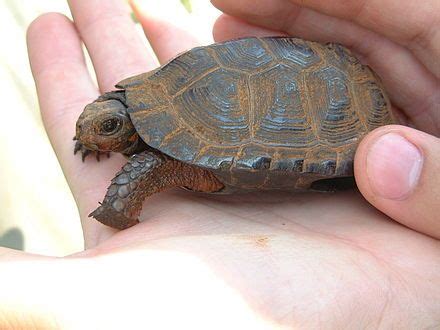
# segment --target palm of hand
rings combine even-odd
[[[354,324],[386,324],[397,321],[391,318],[409,308],[414,312],[425,311],[419,315],[430,315],[440,307],[435,299],[438,289],[433,282],[436,275],[432,273],[432,260],[439,259],[438,242],[430,238],[399,225],[373,208],[356,192],[296,195],[288,194],[263,194],[208,197],[177,191],[154,197],[143,213],[148,220],[114,236],[97,247],[100,253],[118,255],[121,250],[128,255],[134,255],[129,264],[137,273],[138,278],[148,277],[149,268],[140,266],[145,261],[139,252],[154,249],[184,253],[195,257],[211,269],[230,286],[241,294],[249,305],[258,312],[281,324],[305,324],[312,327],[324,322],[337,326],[349,314]],[[420,294],[428,298],[423,305],[411,304]],[[400,319],[405,325],[418,320]]]

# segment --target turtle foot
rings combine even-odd
[[[87,156],[91,154],[94,154],[96,159],[99,163],[100,160],[100,157],[102,154],[107,155],[107,158],[111,157],[109,152],[103,152],[92,150],[84,146],[80,141],[76,141],[74,149],[74,155],[76,155],[80,150],[81,154],[83,163],[84,162]],[[76,138],[73,139],[76,140]]]
[[[122,213],[117,211],[113,208],[106,205],[100,205],[96,210],[89,214],[89,216],[94,218],[105,225],[110,227],[122,230],[133,226],[138,223],[140,223],[138,219],[129,218]]]

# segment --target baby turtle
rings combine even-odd
[[[168,188],[179,186],[195,191],[210,193],[277,189],[331,191],[345,186],[352,179],[354,153],[362,137],[377,127],[393,123],[390,103],[377,76],[366,66],[361,64],[346,48],[336,44],[324,44],[286,37],[245,38],[192,49],[178,56],[156,70],[125,79],[115,86],[118,90],[104,94],[86,107],[76,123],[76,151],[81,150],[84,156],[91,152],[119,152],[129,157],[128,162],[111,182],[103,202],[90,216],[113,228],[124,229],[137,223],[143,200],[148,196]]]

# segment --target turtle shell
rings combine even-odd
[[[294,38],[280,37],[263,38],[245,38],[192,49],[180,55],[154,71],[123,80],[116,86],[125,90],[129,114],[138,133],[148,145],[178,160],[212,170],[227,183],[248,188],[267,188],[291,186],[290,177],[298,187],[298,178],[307,174],[314,178],[328,178],[349,176],[353,174],[353,159],[356,146],[364,135],[375,128],[393,122],[389,102],[377,77],[368,67],[363,65],[345,48],[336,44],[321,44]]]

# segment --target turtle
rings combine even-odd
[[[390,103],[379,77],[342,45],[334,43],[319,43],[291,37],[248,37],[194,48],[181,54],[155,70],[124,79],[115,86],[115,90],[105,93],[92,103],[87,105],[76,123],[75,152],[81,150],[83,158],[92,152],[98,153],[119,152],[126,156],[128,161],[112,180],[102,203],[90,216],[110,227],[124,229],[137,224],[143,201],[146,197],[172,187],[180,187],[197,192],[214,193],[248,192],[258,190],[316,191],[333,191],[353,186],[353,159],[358,144],[365,135],[375,128],[395,122]]]

